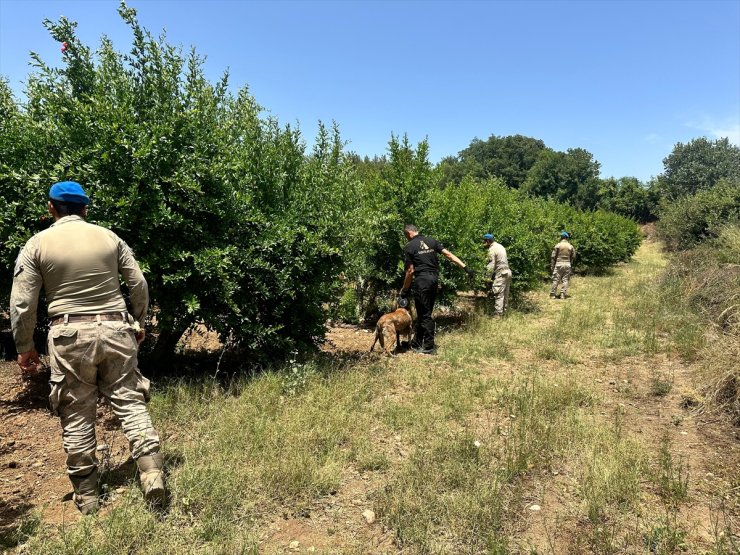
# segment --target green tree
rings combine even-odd
[[[457,156],[447,156],[442,159],[437,166],[436,170],[439,176],[439,183],[441,187],[445,187],[451,184],[459,184],[467,176],[472,176],[480,178],[484,175],[482,168],[473,158],[468,158],[463,161]]]
[[[723,228],[733,225],[740,225],[740,179],[733,180],[721,179],[714,187],[700,190],[696,194],[684,196],[675,200],[665,198],[661,202],[657,227],[660,236],[670,250],[686,250],[712,238],[719,236]]]
[[[485,141],[475,138],[469,146],[460,152],[457,158],[449,157],[440,164],[444,171],[443,183],[452,182],[459,183],[466,174],[481,179],[500,177],[508,187],[519,188],[525,180],[528,172],[537,160],[539,155],[546,147],[543,141],[522,135],[500,136],[492,135]]]
[[[724,138],[713,141],[700,137],[685,144],[677,143],[670,155],[663,160],[664,172],[660,178],[660,185],[663,195],[671,199],[679,198],[713,186],[721,179],[737,180],[740,176],[740,148],[730,143],[728,139]]]
[[[406,136],[400,137],[392,135],[388,145],[388,152],[381,162],[377,159],[360,165],[358,175],[361,180],[359,188],[352,193],[357,212],[351,223],[346,226],[350,241],[346,275],[354,289],[355,317],[362,320],[368,317],[377,309],[378,298],[401,286],[404,239],[402,232],[404,224],[409,223],[419,225],[430,190],[435,189],[435,174],[428,159],[429,144],[425,139],[414,147]]]
[[[4,114],[0,137],[0,176],[3,213],[0,242],[2,296],[7,296],[14,258],[23,242],[39,228],[49,184],[69,178],[83,183],[92,199],[90,219],[114,230],[133,247],[148,281],[157,324],[157,343],[149,360],[160,361],[171,353],[182,332],[194,322],[202,322],[241,349],[247,361],[259,354],[280,354],[316,339],[323,333],[325,304],[334,297],[347,239],[343,231],[352,213],[354,183],[347,171],[338,130],[321,126],[313,152],[307,153],[300,131],[260,117],[261,109],[245,88],[231,95],[226,75],[214,84],[205,79],[201,59],[193,50],[186,56],[162,37],[156,38],[138,24],[135,11],[122,3],[118,12],[134,33],[130,52],[122,55],[105,36],[95,54],[78,40],[73,21],[44,22],[54,39],[67,44],[60,70],[33,56],[36,70],[28,79],[27,103],[23,108],[13,103],[5,85],[0,86],[0,107]]]
[[[650,190],[635,177],[625,177],[617,179],[612,177],[600,181],[598,196],[598,207],[622,215],[643,223],[655,219],[656,204]]]
[[[565,202],[582,209],[593,209],[598,205],[599,164],[587,150],[579,148],[569,149],[565,152],[546,150],[542,151],[534,165],[528,173],[522,189],[532,195],[549,199],[559,202]]]

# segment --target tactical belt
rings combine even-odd
[[[112,321],[126,321],[124,314],[120,313],[109,313],[94,315],[64,315],[51,320],[50,325],[53,326],[64,323],[83,322]]]

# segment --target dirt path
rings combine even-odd
[[[71,500],[71,486],[65,474],[65,455],[62,448],[60,419],[52,415],[48,407],[48,372],[24,380],[14,362],[0,362],[0,539],[6,542],[20,521],[38,516],[46,523],[55,524],[79,521],[79,514]],[[128,457],[126,441],[108,408],[101,405],[98,410],[98,422],[97,433],[100,459],[108,470],[113,471],[110,488],[121,487],[130,469],[126,463]]]

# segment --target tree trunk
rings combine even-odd
[[[167,373],[171,368],[174,360],[175,352],[178,342],[191,323],[187,321],[183,321],[175,324],[172,329],[160,331],[153,346],[150,351],[141,353],[141,364],[151,375],[159,375]]]

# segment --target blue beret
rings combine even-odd
[[[488,240],[494,240],[494,236],[491,233],[487,233],[483,235],[483,239]]]
[[[570,237],[569,233],[565,231],[561,231],[560,236],[564,238],[568,238]]]
[[[50,188],[49,197],[52,200],[69,203],[88,205],[91,203],[89,198],[79,183],[72,181],[57,182]]]

